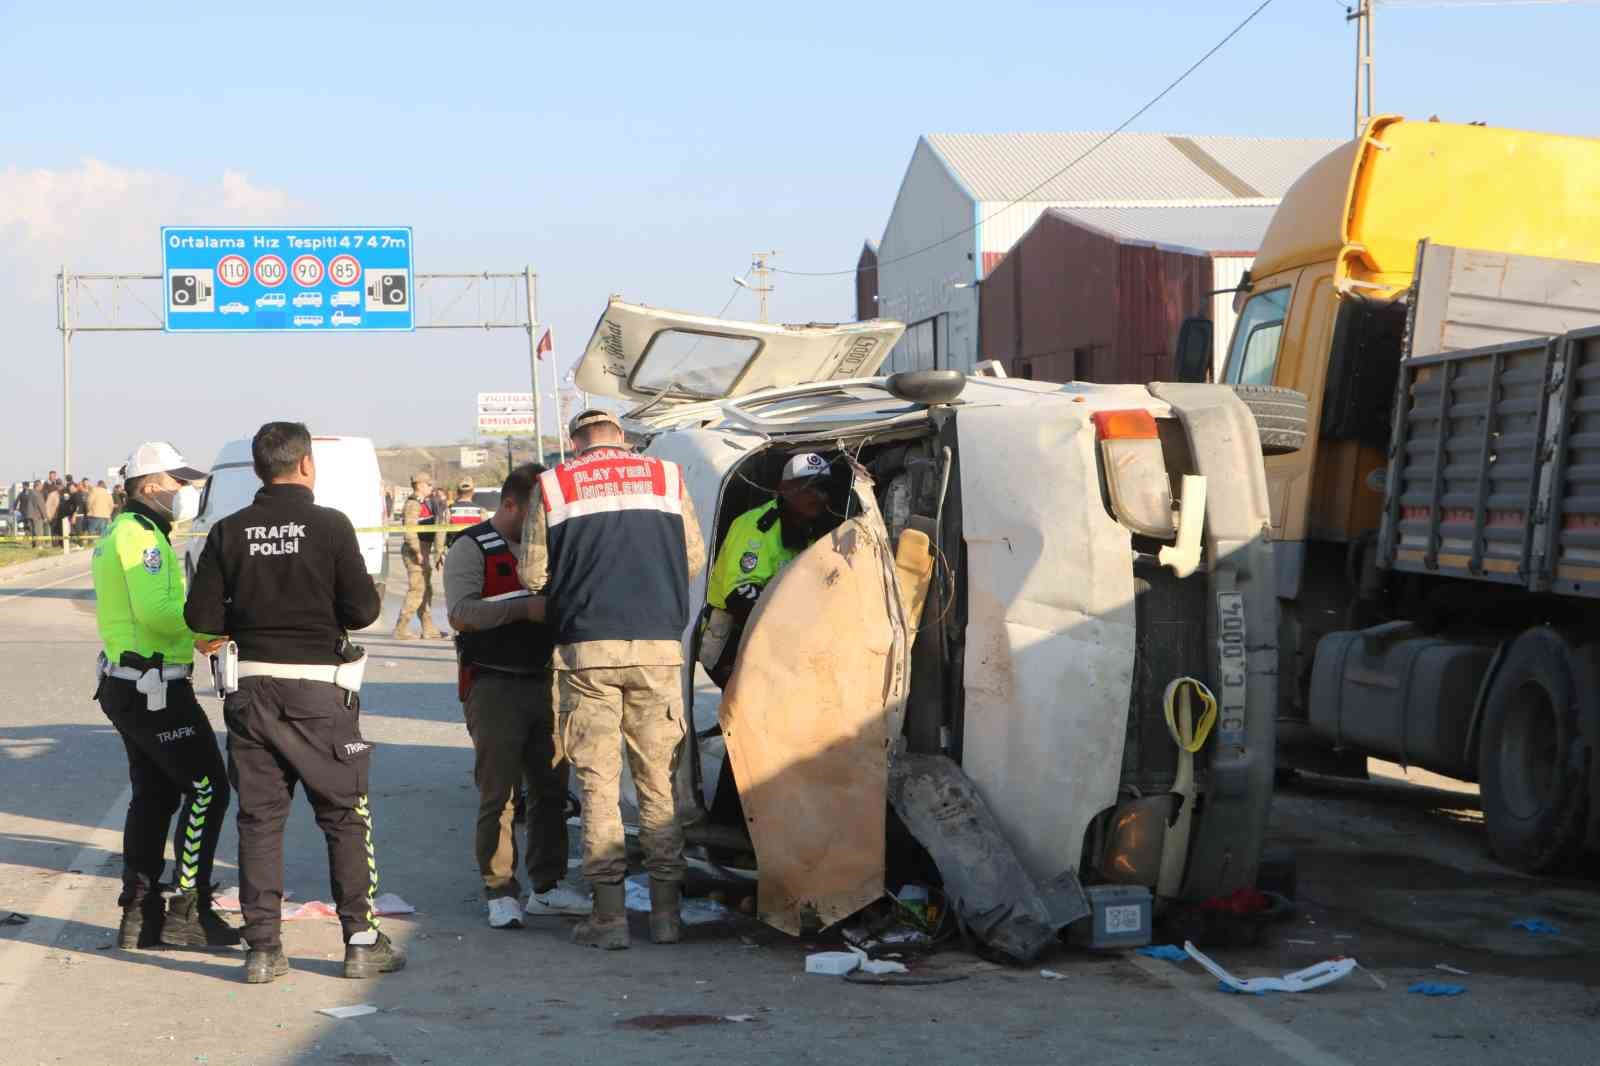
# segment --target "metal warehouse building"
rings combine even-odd
[[[878,246],[864,249],[858,274],[858,313],[870,301],[879,315],[905,321],[909,328],[886,365],[888,371],[930,367],[969,369],[983,356],[1032,362],[1020,349],[1003,352],[985,341],[981,289],[1007,254],[1053,208],[1055,221],[1109,238],[1129,251],[1147,244],[1182,250],[1212,267],[1210,281],[1190,278],[1188,293],[1235,283],[1256,246],[1226,247],[1251,235],[1301,172],[1340,143],[1334,140],[1119,133],[1097,148],[1101,132],[930,135],[919,139]],[[1030,301],[1063,301],[1090,307],[1114,298],[1116,286],[1102,256],[1094,262],[1073,259],[1073,244],[1048,226],[1036,239],[1058,246],[1066,257],[1044,275],[1022,268],[1013,286],[1012,328],[1038,355],[1040,376],[1058,377],[1080,343],[1053,342],[1026,327],[1047,318]],[[1092,334],[1090,366],[1121,369],[1153,353],[1149,324],[1137,337]],[[1122,316],[1133,315],[1140,274],[1126,273]]]

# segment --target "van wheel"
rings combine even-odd
[[[1233,385],[1233,389],[1238,397],[1250,410],[1256,422],[1263,455],[1287,454],[1300,450],[1306,442],[1308,423],[1308,401],[1305,395],[1293,389],[1275,386],[1253,385]]]
[[[1583,850],[1588,798],[1586,752],[1580,725],[1581,703],[1574,652],[1556,631],[1543,628],[1526,631],[1514,640],[1488,694],[1484,713],[1478,759],[1481,800],[1492,852],[1500,861],[1528,873],[1556,872],[1573,865]]]

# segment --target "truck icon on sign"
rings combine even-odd
[[[361,299],[360,293],[352,290],[344,290],[332,294],[329,302],[331,307],[359,307]]]

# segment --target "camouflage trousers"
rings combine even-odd
[[[650,877],[658,881],[681,882],[685,873],[683,833],[677,822],[673,783],[679,748],[686,731],[679,666],[635,666],[555,671],[561,739],[576,776],[582,799],[583,874],[592,884],[622,881],[627,871],[625,837],[620,808],[620,778],[624,749],[638,798],[641,845]]]
[[[418,556],[408,548],[402,550],[402,561],[406,570],[408,586],[406,596],[396,620],[396,632],[402,631],[408,628],[411,617],[419,618],[422,634],[427,635],[437,633],[437,628],[432,618],[433,594],[432,570],[430,553],[425,552]]]

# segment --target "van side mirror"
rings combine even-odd
[[[1177,381],[1185,383],[1205,383],[1211,380],[1214,327],[1210,318],[1191,317],[1184,320],[1181,325],[1176,347],[1174,374]]]

